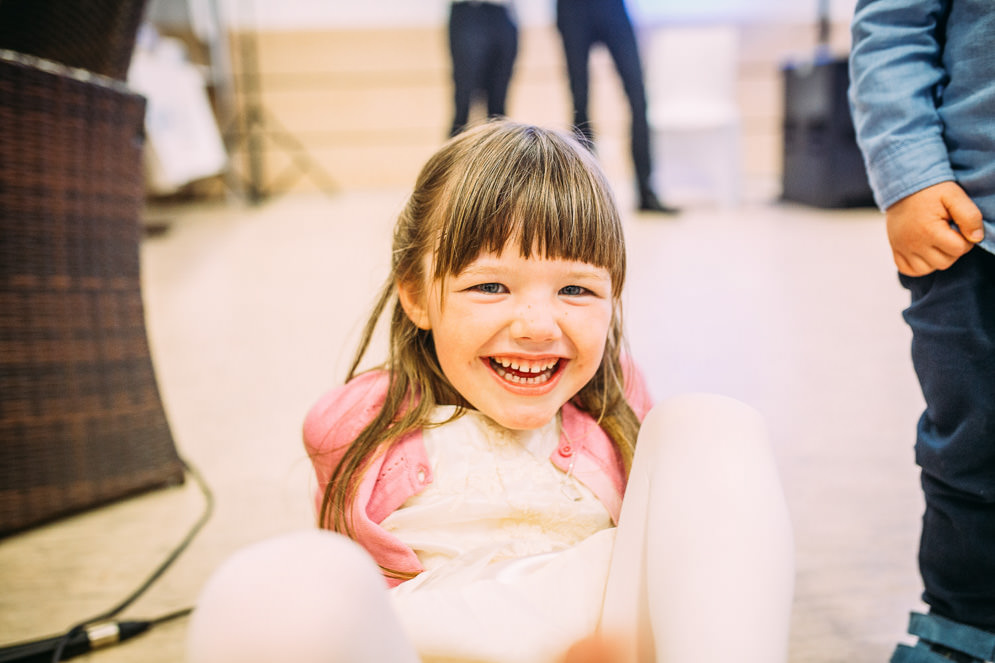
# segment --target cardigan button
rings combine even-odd
[[[573,453],[573,448],[568,444],[560,447],[558,451],[560,455],[564,457],[570,457]]]
[[[426,474],[425,470],[421,469],[417,472],[416,476],[419,483],[425,483],[426,479]]]

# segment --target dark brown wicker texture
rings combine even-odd
[[[0,0],[0,48],[44,58],[66,65],[121,80],[126,78],[146,0]]]
[[[140,214],[144,199],[142,156],[144,98],[129,92],[121,83],[0,50],[0,536],[61,516],[155,487],[182,481],[183,472],[160,400],[147,341],[139,271]]]

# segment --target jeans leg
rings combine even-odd
[[[647,115],[647,102],[645,90],[643,70],[634,29],[623,5],[620,5],[602,27],[602,34],[621,80],[629,104],[631,117],[630,144],[633,166],[640,194],[651,191],[651,159],[650,134]]]
[[[593,43],[593,28],[586,2],[572,3],[560,0],[557,4],[557,25],[563,44],[568,77],[573,103],[573,130],[579,140],[589,148],[593,148],[593,132],[588,115],[589,75],[589,53]]]
[[[976,247],[948,269],[917,278],[901,276],[902,283],[909,289],[913,299],[903,315],[913,331],[912,358],[927,405],[917,427],[916,456],[926,503],[919,554],[920,569],[925,589],[923,597],[935,613],[956,621],[987,629],[995,629],[995,256]]]
[[[486,82],[488,115],[491,118],[505,116],[507,94],[512,76],[518,48],[518,29],[509,14],[509,10],[503,7],[497,7],[494,13],[491,39],[492,57]]]
[[[486,66],[486,53],[481,52],[481,43],[486,37],[486,29],[482,28],[479,13],[480,7],[459,3],[455,3],[451,5],[449,27],[449,40],[452,68],[454,113],[450,136],[454,136],[466,128],[475,93],[483,87],[483,73]]]

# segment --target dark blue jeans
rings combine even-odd
[[[452,68],[454,103],[454,117],[450,132],[451,136],[460,132],[467,126],[471,105],[477,95],[486,99],[487,115],[491,118],[504,116],[507,96],[518,48],[518,30],[506,6],[484,2],[455,2],[451,4],[449,24],[449,39]]]
[[[947,269],[921,277],[899,277],[911,294],[911,303],[903,315],[913,331],[912,358],[927,406],[918,423],[916,449],[926,507],[922,524],[919,563],[925,590],[922,597],[934,612],[959,622],[995,630],[995,255],[976,247]]]
[[[589,99],[589,53],[595,44],[604,44],[613,60],[629,103],[631,114],[631,151],[636,180],[641,192],[650,190],[651,162],[650,136],[647,115],[647,103],[642,66],[634,30],[623,0],[558,0],[556,18],[563,45],[573,103],[573,127],[578,136],[589,145],[593,144],[593,131],[588,113]]]

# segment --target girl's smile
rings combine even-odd
[[[553,358],[545,360],[533,360],[525,358],[497,357],[491,357],[487,359],[491,368],[502,381],[506,381],[511,385],[523,385],[533,387],[547,386],[557,373],[561,363],[565,361],[558,358]]]
[[[440,367],[455,389],[475,408],[510,429],[532,429],[546,424],[593,376],[600,365],[613,314],[612,281],[607,270],[581,261],[522,256],[518,246],[510,242],[500,254],[484,253],[459,274],[415,288],[400,286],[402,304],[415,325],[431,331]],[[433,274],[430,258],[425,259],[424,274]]]

